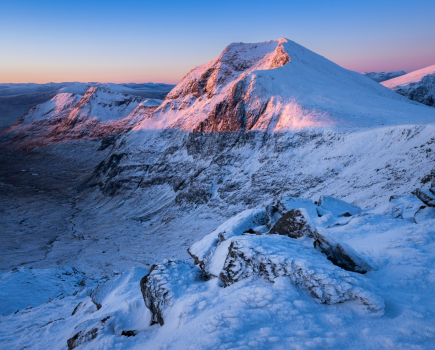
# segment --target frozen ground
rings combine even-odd
[[[2,349],[37,348],[81,348],[221,349],[236,348],[430,349],[435,340],[434,315],[434,207],[421,209],[421,200],[411,194],[419,187],[431,202],[430,181],[435,172],[434,128],[435,110],[407,99],[354,72],[350,72],[286,39],[257,44],[231,44],[216,60],[192,70],[159,107],[150,107],[138,102],[132,112],[117,93],[98,88],[105,93],[93,102],[83,98],[73,113],[57,114],[53,144],[46,136],[44,112],[57,113],[65,103],[56,109],[40,106],[29,125],[15,128],[15,135],[3,133],[10,149],[1,151],[0,183],[1,247],[0,340]],[[138,125],[123,136],[110,128],[110,138],[99,139],[100,126],[90,122],[109,115],[111,120],[125,115]],[[289,226],[281,222],[295,217],[284,211],[292,209],[303,213]],[[290,199],[270,207],[285,197],[305,197],[304,203],[290,204]],[[283,226],[300,230],[292,237],[279,234]],[[32,151],[13,154],[24,140]],[[241,214],[245,209],[258,214],[257,218]],[[88,88],[78,85],[67,88],[84,91]],[[343,199],[352,204],[344,204],[325,195]],[[146,283],[141,279],[151,271]]]

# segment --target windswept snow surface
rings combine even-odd
[[[410,99],[430,106],[435,107],[435,65],[433,65],[407,74],[400,77],[383,82],[382,85]]]
[[[318,276],[319,280],[347,293],[352,291],[340,283],[358,286],[358,292],[382,305],[383,311],[371,311],[358,300],[329,305],[322,303],[297,282],[301,275],[296,280],[283,274],[269,275],[269,279],[248,276],[224,288],[218,278],[191,281],[187,278],[179,278],[168,270],[164,276],[171,301],[166,304],[164,325],[151,325],[151,313],[145,306],[140,290],[139,282],[149,271],[138,268],[104,277],[88,277],[70,268],[39,270],[20,269],[1,275],[2,289],[14,290],[13,298],[1,298],[0,339],[3,349],[29,348],[46,349],[48,340],[52,348],[65,348],[68,339],[74,338],[83,349],[117,348],[128,349],[249,349],[303,349],[310,348],[355,349],[432,349],[435,339],[435,303],[433,296],[435,289],[435,218],[420,224],[392,216],[391,206],[385,205],[382,214],[367,210],[350,217],[346,224],[337,216],[311,218],[332,236],[356,250],[375,269],[363,275],[341,270],[315,250],[309,237],[297,239],[274,235],[261,236],[246,234],[239,239],[248,247],[255,242],[250,254],[259,254],[272,262],[292,260]],[[287,246],[298,247],[295,256],[282,256]],[[29,290],[23,286],[39,289],[34,298],[29,298]],[[327,221],[332,219],[336,223],[327,227]],[[326,277],[333,269],[335,274],[333,278]],[[316,265],[311,268],[306,264],[312,261]],[[52,286],[50,291],[45,292],[48,286]]]

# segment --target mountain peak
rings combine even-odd
[[[401,96],[395,94],[360,74],[343,68],[323,57],[290,40],[283,38],[259,43],[233,43],[227,46],[217,58],[190,71],[183,79],[167,96],[165,100],[153,115],[142,122],[136,129],[160,129],[171,128],[207,132],[265,131],[270,132],[325,127],[370,127],[378,125],[403,123],[433,120],[434,116]]]

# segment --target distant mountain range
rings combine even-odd
[[[134,83],[118,84],[109,83],[105,84],[93,82],[86,83],[74,82],[57,83],[37,84],[33,83],[13,84],[8,83],[0,84],[0,130],[9,126],[16,122],[22,115],[38,104],[43,103],[51,99],[60,91],[67,91],[83,95],[89,87],[96,86],[101,86],[110,87],[112,90],[146,98],[157,99],[164,99],[167,94],[175,85],[159,83],[148,83],[138,84]]]
[[[406,72],[402,70],[398,71],[382,72],[374,72],[364,73],[364,75],[377,82],[381,82],[398,77],[406,74]]]

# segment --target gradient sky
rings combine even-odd
[[[435,64],[435,0],[393,1],[308,1],[255,1],[167,1],[125,0],[121,1],[79,0],[66,1],[38,0],[0,0],[0,83],[83,81],[114,82],[155,82],[178,83],[191,68],[216,58],[230,42],[257,42],[284,37],[294,41],[346,68],[360,72],[399,70],[411,71]]]

